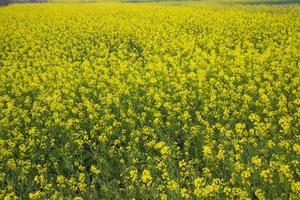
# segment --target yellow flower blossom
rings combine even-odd
[[[131,5],[122,3],[80,4],[14,4],[0,8],[0,199],[110,199],[114,198],[135,199],[275,199],[299,199],[299,168],[300,92],[299,47],[300,7],[295,5],[283,6],[241,6],[235,0],[230,5],[217,2],[201,2],[179,6],[169,6],[164,3]]]
[[[148,170],[144,170],[142,173],[142,177],[141,178],[143,183],[147,185],[147,186],[151,185],[153,179],[151,175],[151,172]]]
[[[99,175],[100,174],[100,170],[94,165],[92,165],[90,170],[92,170],[90,171],[96,175]]]
[[[253,156],[251,160],[252,162],[252,163],[259,167],[262,165],[261,157],[260,159],[258,156],[254,156],[254,158]]]

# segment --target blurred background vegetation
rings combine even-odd
[[[296,4],[300,3],[300,0],[0,0],[0,5],[6,5],[10,3],[16,3],[21,2],[19,3],[34,2],[57,2],[55,3],[63,2],[68,3],[66,2],[83,3],[87,3],[98,2],[96,3],[105,2],[114,2],[135,3],[156,2],[204,2],[225,3],[231,3],[248,4],[252,5],[267,4],[275,4],[273,5],[280,4],[292,4],[296,3]]]

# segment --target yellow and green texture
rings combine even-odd
[[[213,199],[300,199],[300,170],[299,165],[300,143],[300,6],[243,6],[224,4],[192,3],[186,4],[32,4],[15,5],[0,8],[0,199]]]

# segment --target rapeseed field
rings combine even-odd
[[[0,8],[0,199],[71,199],[75,200],[96,199],[216,199],[300,199],[300,189],[300,6],[257,6],[209,3],[169,4],[123,4],[119,3],[79,4],[16,4]]]

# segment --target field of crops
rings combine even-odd
[[[34,4],[12,5],[0,9],[0,199],[137,199],[300,199],[300,189],[300,6],[250,6],[206,3],[172,4],[100,4]]]

